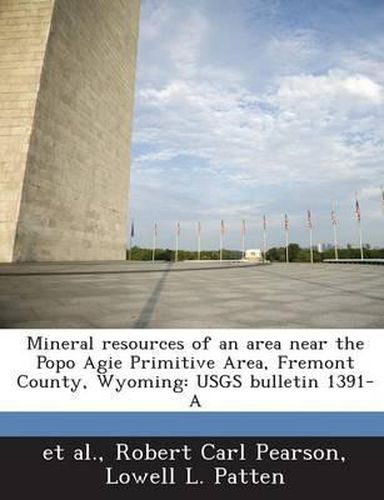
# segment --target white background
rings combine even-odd
[[[259,411],[384,411],[384,362],[384,338],[381,330],[187,330],[25,330],[1,330],[0,335],[0,411]],[[193,356],[200,359],[215,359],[219,367],[230,354],[235,359],[262,359],[268,364],[269,370],[203,370],[147,370],[143,371],[123,369],[112,371],[119,378],[152,377],[177,377],[189,379],[189,386],[182,394],[176,394],[169,389],[124,389],[119,393],[111,389],[100,389],[95,371],[82,369],[66,370],[58,374],[53,371],[36,369],[36,358],[39,353],[54,359],[74,359],[81,367],[89,354],[96,359],[112,356],[125,362],[131,354],[139,354],[146,358],[154,356],[170,359],[179,356]],[[300,375],[317,378],[325,383],[331,374],[350,374],[351,370],[344,371],[320,370],[275,370],[278,354],[288,354],[290,358],[311,359],[344,359],[349,355],[356,359],[355,373],[375,382],[362,389],[262,389],[252,389],[247,386],[251,373],[260,378],[270,377],[274,373],[289,377]],[[185,347],[184,351],[80,351],[27,351],[27,335],[35,337],[40,335],[49,339],[62,340],[87,340],[91,334],[97,346],[100,340],[154,340],[171,339],[184,341]],[[17,386],[17,377],[23,373],[34,379],[44,378],[81,377],[88,388],[72,394],[69,389],[22,389]],[[196,387],[196,374],[241,374],[244,383],[241,389],[226,388],[204,389]],[[248,340],[280,340],[284,347],[279,351],[249,351],[244,348],[234,351],[220,351],[217,344],[221,340],[235,340],[243,347]],[[323,351],[306,350],[290,351],[284,348],[290,340],[327,340],[330,347]],[[336,338],[346,336],[355,341],[364,340],[366,348],[362,351],[338,351],[334,344]],[[193,340],[203,340],[207,336],[211,337],[208,350],[193,350],[191,346]],[[202,407],[189,407],[195,393]]]

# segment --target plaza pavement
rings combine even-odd
[[[209,263],[205,264],[187,263],[172,264],[166,263],[111,262],[89,263],[22,264],[0,264],[0,327],[25,328],[230,328],[384,328],[384,266],[337,265],[331,264],[277,264],[253,266],[230,263]]]

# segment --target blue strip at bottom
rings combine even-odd
[[[282,437],[297,436],[313,437],[328,436],[348,437],[363,436],[384,436],[384,412],[206,412],[187,413],[183,412],[56,412],[0,412],[0,437],[57,436],[105,437],[114,436],[140,437],[203,436],[209,437],[222,436],[245,437],[260,436]]]

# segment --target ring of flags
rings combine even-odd
[[[361,209],[357,191],[355,194],[355,207],[354,211],[356,222],[358,223],[360,242],[361,259],[364,259],[362,231],[362,218]],[[338,260],[338,252],[337,233],[336,229],[338,222],[335,205],[333,202],[330,214],[330,221],[334,231],[334,237],[335,259]],[[313,247],[312,242],[313,220],[313,215],[311,210],[307,208],[306,215],[306,225],[310,232],[310,240],[311,262],[313,262]],[[284,229],[286,236],[286,261],[289,261],[288,247],[289,247],[289,236],[290,227],[288,214],[285,212],[283,222]],[[220,260],[222,260],[223,252],[223,242],[226,231],[225,221],[221,218],[219,228],[220,242],[219,246]],[[242,218],[240,231],[242,242],[242,251],[243,259],[245,256],[245,237],[247,230],[246,220]],[[262,219],[262,223],[264,246],[264,260],[267,252],[266,238],[267,224],[267,215],[263,214]],[[152,260],[155,260],[155,254],[157,245],[158,227],[157,221],[153,227],[153,239]],[[200,260],[202,226],[201,221],[197,222],[198,252],[198,257]],[[177,259],[177,253],[179,249],[179,239],[181,232],[181,225],[179,221],[176,224],[176,261]],[[130,231],[130,240],[129,253],[131,250],[132,241],[135,236],[135,223],[132,219]],[[380,186],[380,202],[384,214],[384,187]]]

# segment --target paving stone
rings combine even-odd
[[[384,268],[380,266],[335,265],[275,264],[268,266],[251,266],[219,264],[199,265],[187,263],[172,265],[162,263],[94,262],[96,263],[0,265],[0,326],[7,327],[51,328],[55,327],[142,328],[384,328]]]

